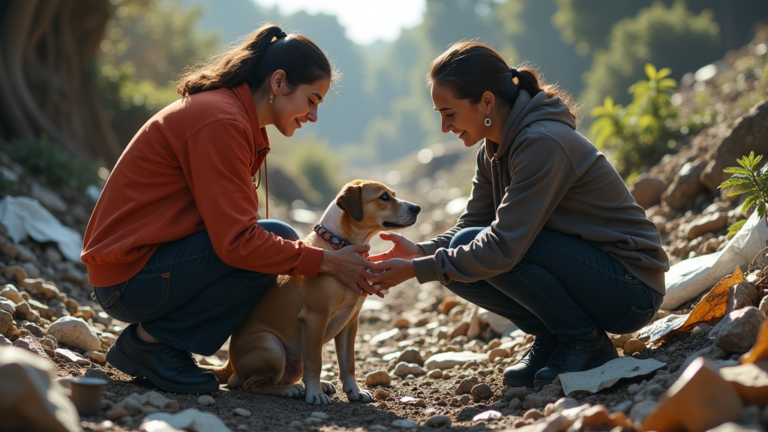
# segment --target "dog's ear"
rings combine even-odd
[[[350,215],[355,221],[360,222],[363,218],[363,214],[362,185],[351,185],[344,188],[344,189],[338,196],[336,200],[336,205]]]

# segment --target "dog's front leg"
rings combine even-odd
[[[356,381],[355,372],[355,352],[354,348],[358,324],[359,311],[335,338],[335,343],[340,375],[343,385],[343,390],[347,395],[349,401],[369,402],[373,401],[373,396],[369,391],[360,389]]]
[[[322,367],[322,351],[323,341],[328,325],[328,317],[326,314],[302,310],[299,315],[299,319],[301,323],[304,352],[303,353],[303,381],[306,389],[305,400],[308,404],[321,405],[330,404],[331,400],[323,391],[320,378]]]

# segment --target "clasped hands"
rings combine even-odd
[[[361,255],[369,251],[370,245],[347,246],[336,253],[357,254],[359,260],[350,255],[336,265],[337,272],[333,272],[340,281],[362,295],[376,295],[383,298],[385,293],[381,293],[415,276],[413,258],[424,256],[422,248],[399,234],[388,232],[379,234],[381,239],[394,242],[392,248],[384,253],[369,256],[366,261]],[[366,270],[360,271],[361,266]],[[365,263],[358,261],[364,259]]]

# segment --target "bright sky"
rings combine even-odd
[[[377,40],[392,41],[398,38],[402,29],[414,27],[422,22],[426,6],[426,0],[320,0],[252,0],[261,5],[269,7],[277,6],[279,11],[284,14],[291,14],[302,10],[312,14],[320,12],[337,16],[340,24],[345,27],[347,37],[358,44],[368,44]]]

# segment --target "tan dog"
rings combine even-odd
[[[314,278],[281,276],[266,293],[232,335],[228,362],[224,367],[213,370],[222,384],[227,383],[231,389],[242,386],[248,392],[295,398],[305,396],[305,402],[313,404],[330,404],[329,394],[335,393],[335,387],[329,382],[320,380],[323,345],[334,338],[343,389],[350,401],[369,402],[373,400],[370,392],[360,389],[355,379],[355,343],[359,313],[365,298],[342,284],[332,275],[323,273]],[[420,210],[416,205],[396,199],[393,191],[381,183],[370,181],[356,180],[347,184],[324,213],[319,224],[332,234],[353,244],[366,244],[379,232],[413,225]],[[334,249],[330,242],[313,231],[303,241],[309,245],[330,250]],[[305,388],[297,383],[302,378]]]

